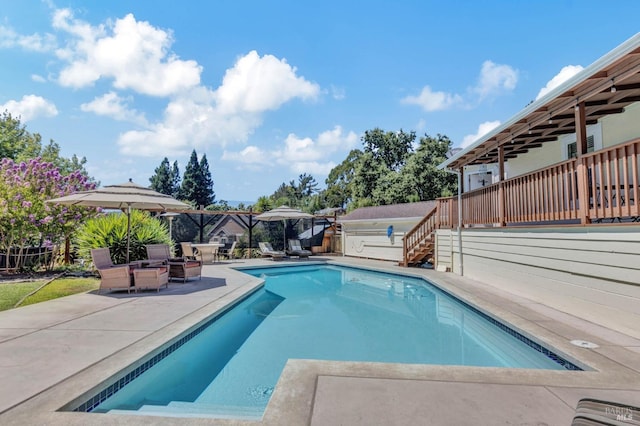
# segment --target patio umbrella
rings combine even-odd
[[[290,207],[285,205],[279,207],[263,213],[254,218],[261,221],[277,221],[282,220],[286,222],[287,218],[288,219],[299,219],[312,218],[315,216]],[[284,233],[283,238],[285,250],[286,248],[286,223],[285,224]]]
[[[190,206],[172,197],[141,186],[133,183],[130,178],[129,182],[116,185],[110,185],[88,191],[77,192],[63,197],[48,200],[45,202],[59,204],[92,207],[99,207],[107,209],[121,209],[127,216],[127,239],[126,262],[129,263],[130,238],[130,215],[131,209],[147,210],[152,211],[163,211],[169,209],[178,209],[182,210],[190,208]]]

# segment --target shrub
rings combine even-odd
[[[120,264],[126,262],[127,233],[127,215],[117,212],[88,220],[78,230],[75,237],[75,242],[78,252],[78,256],[86,261],[91,261],[90,249],[109,247],[113,263]],[[146,244],[173,244],[168,233],[168,229],[165,223],[150,216],[148,212],[132,210],[130,217],[130,250],[129,261],[146,259]]]

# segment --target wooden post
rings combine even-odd
[[[504,148],[501,144],[498,151],[499,163],[498,202],[499,213],[498,211],[499,218],[499,226],[502,227],[506,225],[505,217],[505,213],[506,203],[504,189],[503,185],[504,175]]]
[[[251,259],[252,255],[252,232],[253,226],[252,219],[253,221],[252,207],[250,207],[249,212],[249,234],[248,239],[249,237],[248,246],[249,246],[248,251],[247,258]]]
[[[577,159],[576,168],[578,189],[579,209],[579,217],[582,225],[591,223],[589,215],[589,207],[588,170],[585,162],[583,156],[587,151],[587,134],[586,129],[585,106],[584,101],[575,106],[575,118]]]

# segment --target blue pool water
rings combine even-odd
[[[93,411],[130,410],[157,414],[182,412],[253,418],[261,416],[287,360],[291,358],[406,363],[443,364],[548,369],[572,368],[554,361],[547,351],[533,349],[526,339],[490,321],[486,317],[420,279],[356,269],[322,265],[309,266],[248,269],[242,272],[265,278],[265,286],[214,321],[195,336],[97,406]]]

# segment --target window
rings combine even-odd
[[[573,158],[577,158],[577,142],[572,142],[574,143],[569,143],[567,146],[567,157],[568,159]],[[594,139],[595,139],[593,135],[591,135],[587,137],[587,152],[593,152],[594,150]]]

